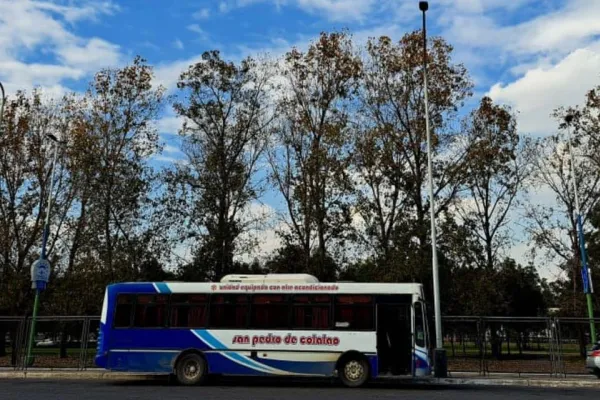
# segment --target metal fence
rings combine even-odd
[[[100,317],[96,316],[43,316],[36,319],[36,333],[32,350],[32,354],[34,361],[33,366],[37,368],[68,369],[74,369],[82,370],[94,367],[94,362]],[[27,355],[27,348],[31,325],[31,318],[5,317],[0,317],[0,368],[13,368],[19,370],[28,368]]]
[[[573,374],[585,374],[585,355],[590,346],[589,320],[573,318],[529,318],[444,316],[443,320],[444,346],[447,351],[449,372],[467,372],[485,375],[501,373],[524,374],[540,374],[558,377]],[[57,369],[65,368],[83,370],[94,367],[100,316],[45,316],[37,318],[36,333],[32,354],[34,358],[33,367]],[[0,317],[0,368],[10,368],[21,370],[29,368],[26,355],[31,319],[23,317]]]
[[[456,372],[472,372],[484,375],[503,373],[520,374],[540,374],[558,377],[576,374],[586,374],[585,361],[586,354],[590,347],[589,320],[574,318],[525,318],[503,317],[471,317],[443,316],[444,347],[447,351],[448,359],[448,370]]]

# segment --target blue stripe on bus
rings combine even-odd
[[[247,357],[235,352],[225,352],[220,353],[225,357],[230,359],[252,369],[258,370],[262,372],[271,373],[285,373],[288,371],[278,371]],[[211,348],[219,350],[227,350],[227,347],[207,331],[203,330],[195,330],[194,333]]]
[[[164,294],[170,294],[171,292],[171,291],[167,284],[162,282],[161,282],[153,284],[156,286],[156,287],[159,293]]]

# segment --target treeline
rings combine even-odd
[[[66,142],[58,147],[48,255],[53,267],[49,288],[42,298],[43,314],[99,314],[105,284],[118,281],[174,279],[204,281],[239,272],[308,272],[323,280],[424,282],[431,298],[431,252],[421,32],[410,32],[396,42],[386,37],[373,38],[364,46],[357,46],[346,31],[321,34],[304,52],[293,48],[280,59],[227,61],[216,51],[205,52],[201,61],[181,73],[174,97],[154,83],[152,67],[139,57],[125,67],[98,71],[86,91],[49,100],[41,91],[15,93],[8,99],[0,127],[0,315],[29,315],[32,303],[29,268],[39,256],[54,143],[46,137],[50,133]],[[513,110],[486,97],[473,99],[473,83],[465,67],[452,59],[453,47],[437,36],[429,40],[429,95],[433,153],[433,169],[443,313],[458,315],[539,315],[556,306],[567,315],[583,315],[584,309],[574,215],[575,203],[562,117],[572,113],[580,203],[586,219],[591,266],[599,257],[600,144],[598,140],[598,87],[590,91],[583,106],[556,110],[557,133],[537,141],[519,132]],[[282,245],[266,259],[243,263],[241,256],[261,244],[261,216],[250,212],[271,191],[283,200],[277,226]],[[151,159],[162,151],[156,122],[170,107],[184,122],[180,132],[183,160],[158,169]],[[547,282],[537,272],[550,264],[520,266],[506,255],[515,244],[516,225],[543,260],[557,261],[566,273],[561,281]],[[549,208],[530,198],[537,187],[556,199],[556,206]],[[192,261],[180,258],[182,247],[192,251]]]

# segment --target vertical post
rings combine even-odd
[[[47,261],[46,247],[49,235],[49,230],[50,218],[53,196],[55,168],[58,150],[58,140],[53,136],[48,135],[54,142],[54,152],[51,166],[50,183],[46,212],[44,223],[41,250],[40,259],[36,262],[32,268],[32,286],[35,290],[35,297],[32,315],[31,325],[28,343],[26,361],[26,365],[29,366],[33,365],[34,359],[32,356],[32,351],[35,334],[36,321],[39,307],[39,299],[41,291],[44,289],[47,282],[47,275],[45,281],[36,280],[37,278],[34,272],[36,266],[44,266],[46,269],[46,274],[49,274],[49,265]]]
[[[0,129],[2,124],[4,114],[4,110],[5,102],[6,101],[4,88],[1,82],[0,83]]]
[[[424,91],[425,120],[427,140],[428,156],[428,166],[429,186],[430,208],[431,230],[432,261],[433,277],[434,301],[436,345],[434,352],[434,372],[436,377],[447,377],[447,365],[445,352],[443,348],[443,343],[441,313],[439,280],[436,235],[435,212],[435,203],[433,187],[432,147],[429,116],[427,66],[427,45],[426,22],[426,12],[428,9],[428,1],[419,1],[419,7],[422,12],[423,46],[423,69]]]
[[[572,177],[572,183],[574,192],[576,213],[576,221],[581,260],[581,271],[583,286],[583,290],[586,296],[588,315],[590,327],[590,339],[591,345],[597,341],[594,319],[594,314],[592,298],[593,289],[591,279],[591,275],[587,261],[587,257],[584,239],[583,224],[578,194],[576,174],[574,162],[574,158],[572,146],[571,131],[571,124],[573,117],[571,114],[564,117],[567,124],[567,127],[570,162]]]
[[[34,340],[36,320],[39,306],[40,289],[35,289],[35,297],[32,316],[30,329],[29,332],[28,344],[25,364],[27,368],[28,367],[33,365],[34,359],[32,356],[32,349]]]

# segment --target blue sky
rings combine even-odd
[[[293,45],[303,48],[322,31],[348,28],[359,43],[371,36],[387,35],[397,40],[406,32],[420,28],[420,13],[417,0],[215,0],[211,1],[117,0],[0,0],[0,80],[5,86],[9,95],[17,90],[41,86],[50,94],[56,95],[71,90],[83,90],[95,71],[102,67],[123,65],[139,54],[155,66],[157,81],[173,91],[179,73],[210,49],[220,49],[226,58],[235,59],[266,52],[274,56],[281,55]],[[519,128],[523,134],[546,135],[555,131],[556,123],[548,116],[555,106],[580,104],[586,91],[600,81],[600,1],[566,0],[431,0],[428,16],[430,34],[444,36],[455,48],[455,60],[464,62],[476,84],[475,100],[486,93],[498,101],[512,105],[519,113]],[[168,112],[158,124],[164,141],[171,145],[157,161],[167,163],[178,157],[175,137],[180,121]],[[524,248],[521,244],[512,253],[519,259]],[[546,202],[548,195],[542,193],[537,200]]]

